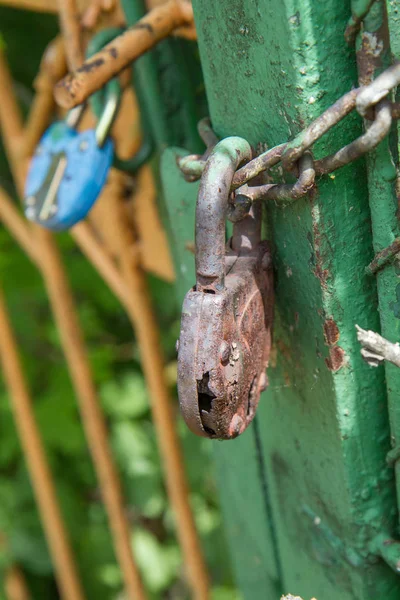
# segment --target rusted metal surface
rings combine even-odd
[[[42,437],[36,421],[33,408],[34,403],[26,383],[15,337],[9,317],[6,303],[2,289],[0,291],[0,357],[5,383],[9,392],[17,430],[23,449],[32,486],[41,516],[46,537],[53,558],[60,595],[63,600],[71,598],[78,600],[85,600],[85,596],[79,576],[75,559],[59,504],[54,480],[46,454]]]
[[[366,268],[367,273],[372,275],[375,274],[382,268],[397,257],[400,253],[400,240],[398,237],[391,245],[376,254],[373,260]]]
[[[235,438],[244,431],[254,417],[260,394],[267,384],[266,369],[270,353],[273,306],[272,263],[268,244],[260,241],[260,205],[256,202],[248,215],[235,225],[232,238],[225,247],[225,223],[232,177],[238,164],[251,156],[251,147],[242,138],[228,138],[216,146],[208,161],[203,175],[198,198],[196,214],[196,286],[186,294],[183,306],[178,355],[178,390],[182,412],[187,424],[195,434],[207,437],[225,439]]]
[[[387,100],[382,100],[377,107],[375,119],[365,133],[358,138],[335,153],[323,159],[316,161],[315,166],[317,172],[321,174],[325,174],[333,171],[355,160],[368,152],[374,148],[388,135],[392,121],[390,106]]]
[[[82,27],[87,30],[93,30],[96,26],[99,20],[105,12],[107,16],[107,25],[110,26],[116,25],[118,26],[123,25],[124,21],[123,13],[120,4],[119,0],[91,0],[86,10],[82,13],[81,22]]]
[[[329,349],[329,356],[325,360],[326,365],[331,371],[336,372],[345,364],[346,356],[345,351],[338,344],[340,337],[340,332],[337,324],[334,319],[331,317],[325,320],[323,330],[324,328],[324,335],[325,343]]]
[[[400,82],[400,63],[397,63],[388,68],[372,82],[361,90],[356,99],[356,105],[358,112],[365,117],[367,112],[370,107],[376,105],[381,100],[388,95],[391,90],[398,86]]]
[[[0,0],[0,5],[7,6],[19,9],[28,10],[47,13],[58,13],[58,7],[57,3],[53,0]],[[80,0],[79,4],[82,8],[89,4],[90,0]]]
[[[288,145],[282,157],[283,166],[288,169],[298,160],[305,150],[309,149],[314,143],[334,126],[338,123],[354,109],[356,103],[356,99],[359,89],[353,89],[338,100],[309,125],[310,126],[298,134]]]
[[[232,188],[235,189],[243,185],[261,173],[266,171],[280,162],[283,153],[287,146],[287,142],[264,152],[245,165],[235,173],[232,182]]]
[[[91,94],[99,89],[109,80],[120,73],[127,66],[156,45],[160,41],[168,36],[175,30],[182,27],[193,28],[193,14],[191,3],[186,0],[169,0],[169,2],[154,9],[88,60],[74,72],[68,75],[57,84],[54,91],[57,102],[63,107],[69,109],[84,102]]]
[[[75,69],[80,66],[83,60],[83,43],[81,32],[81,27],[79,11],[77,0],[57,0],[60,25],[64,38],[68,65],[70,69]]]
[[[352,14],[347,25],[344,36],[346,41],[349,45],[353,44],[360,29],[364,18],[368,13],[372,5],[376,0],[360,0],[357,2],[352,2]]]
[[[243,196],[252,202],[257,199],[264,200],[273,200],[284,203],[285,205],[302,197],[313,189],[315,181],[315,170],[313,160],[311,153],[307,152],[301,156],[299,163],[299,175],[297,181],[293,184],[267,184],[249,187],[247,184],[236,190],[233,203],[234,208],[237,201],[238,196]],[[243,206],[243,199],[239,202]]]
[[[258,198],[280,200],[298,199],[310,191],[315,176],[330,173],[357,159],[376,147],[388,134],[393,120],[400,117],[399,103],[391,102],[387,97],[400,80],[400,65],[391,66],[375,80],[367,85],[352,90],[344,95],[326,110],[290,142],[278,145],[261,153],[239,169],[234,175],[231,186],[232,190],[243,188],[235,195],[242,204],[244,196],[251,199]],[[355,108],[372,122],[366,132],[358,138],[331,155],[315,161],[313,170],[302,174],[295,186],[267,184],[253,188],[244,186],[251,180],[281,162],[284,169],[291,170],[308,149]],[[177,159],[186,181],[195,181],[200,178],[206,163],[205,156],[191,155]],[[243,207],[238,207],[239,214]]]

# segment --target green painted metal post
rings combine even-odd
[[[363,363],[355,332],[356,322],[378,331],[379,321],[376,282],[364,272],[373,256],[366,163],[364,159],[318,181],[316,194],[284,209],[270,205],[265,215],[275,250],[276,288],[275,347],[269,375],[271,384],[261,401],[257,420],[243,436],[233,442],[215,443],[215,454],[226,521],[238,581],[245,598],[275,600],[283,591],[324,600],[392,600],[400,598],[400,579],[378,556],[374,541],[396,536],[397,511],[393,472],[385,463],[390,444],[384,369],[372,369]],[[202,66],[213,127],[219,136],[241,135],[255,145],[262,142],[272,146],[290,139],[357,82],[355,49],[345,44],[344,32],[351,13],[350,1],[320,0],[220,0],[216,2],[193,0]],[[176,166],[174,150],[165,152],[162,163],[163,184],[172,224],[181,296],[193,282],[192,258],[187,253],[193,238],[195,185],[184,182]],[[361,120],[352,116],[317,144],[315,158],[340,147],[361,133]],[[386,177],[384,167],[374,173],[378,181]]]
[[[377,254],[392,244],[400,236],[400,228],[397,214],[398,208],[395,185],[397,176],[395,161],[397,157],[392,155],[390,139],[386,139],[372,152],[367,157],[367,167],[373,243],[374,250]],[[385,2],[380,1],[373,4],[364,19],[363,28],[357,40],[357,54],[360,85],[366,85],[384,68],[390,65],[392,59],[389,44],[389,34]],[[399,268],[395,261],[383,265],[376,274],[380,317],[381,332],[384,337],[395,342],[400,339],[400,297]],[[385,368],[391,435],[392,454],[398,454],[400,442],[400,369],[387,362]],[[393,464],[395,471],[398,505],[400,497],[400,462],[394,459]],[[377,48],[371,55],[371,42]]]

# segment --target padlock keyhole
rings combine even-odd
[[[215,431],[205,422],[211,418],[212,402],[216,397],[214,393],[209,389],[209,381],[210,377],[209,372],[205,372],[201,380],[197,380],[198,404],[200,414],[203,426],[205,431],[210,435],[215,435]]]

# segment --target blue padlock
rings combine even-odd
[[[81,132],[77,132],[77,126],[85,108],[81,106],[70,112],[65,121],[57,122],[50,126],[42,138],[31,162],[25,188],[25,215],[30,220],[54,231],[60,231],[70,228],[85,217],[93,205],[105,184],[114,157],[114,143],[108,135],[118,110],[120,95],[110,81],[104,110],[95,130],[91,129]]]

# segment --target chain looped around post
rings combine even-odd
[[[288,204],[307,194],[313,188],[316,176],[330,173],[352,162],[373,149],[389,134],[393,119],[400,119],[400,109],[398,103],[391,102],[388,96],[400,84],[400,63],[396,63],[387,69],[370,84],[350,91],[340,98],[291,141],[276,146],[260,154],[236,171],[231,188],[234,193],[230,207],[229,218],[234,221],[244,217],[253,199],[272,200],[278,203]],[[314,162],[309,149],[325,134],[354,110],[366,120],[366,130],[362,135],[336,152]],[[216,143],[216,136],[211,135],[209,122],[203,120],[199,125],[199,132],[207,131],[207,135],[202,135],[208,149],[204,155],[189,155],[178,159],[178,165],[187,181],[195,181],[201,178],[211,146]],[[293,184],[280,184],[268,183],[263,185],[247,186],[249,181],[267,171],[280,162],[286,171],[298,173],[298,181]]]

